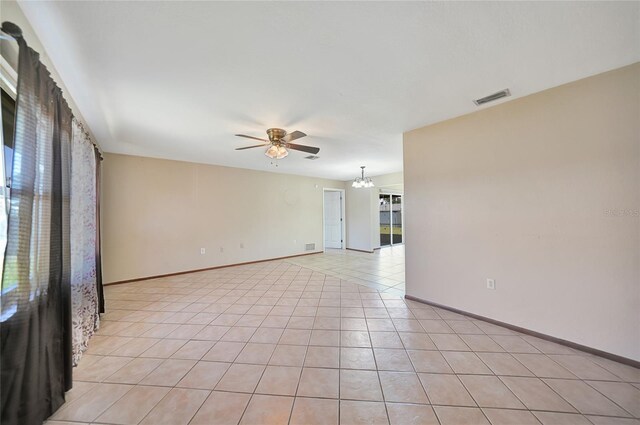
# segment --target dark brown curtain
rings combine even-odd
[[[69,211],[70,143],[72,114],[60,91],[36,52],[27,46],[18,27],[5,21],[2,26],[3,31],[13,36],[19,44],[19,57],[12,180],[6,247],[1,287],[2,299],[0,326],[1,344],[1,424],[6,425],[18,424],[23,425],[40,424],[64,402],[64,394],[72,385]]]
[[[94,149],[96,157],[96,203],[97,201],[96,211],[96,279],[99,313],[105,313],[105,306],[103,286],[102,276],[101,253],[101,229],[100,206],[100,201],[101,193],[100,189],[101,183],[101,163],[102,157],[98,149]]]

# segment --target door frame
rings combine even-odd
[[[341,214],[342,218],[341,235],[342,233],[341,242],[341,248],[343,251],[346,247],[346,218],[345,197],[346,193],[345,189],[329,188],[323,187],[322,207],[322,214],[323,250],[324,253],[326,249],[325,244],[326,237],[325,232],[325,192],[341,192]]]
[[[385,246],[391,247],[395,245],[400,245],[404,244],[405,239],[404,230],[404,224],[405,220],[404,213],[404,193],[402,193],[391,191],[384,191],[381,189],[378,195],[378,201],[381,195],[389,195],[392,202],[392,196],[400,196],[401,200],[401,214],[402,232],[403,230],[402,238],[403,242],[393,243],[393,218],[392,203],[391,201],[390,220],[390,244]],[[380,233],[378,231],[378,237],[380,237]],[[379,245],[382,247],[382,244]]]

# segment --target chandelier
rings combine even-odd
[[[361,166],[361,176],[354,179],[353,184],[352,182],[352,187],[357,188],[369,188],[374,187],[374,184],[370,177],[365,178],[364,173],[365,166]]]

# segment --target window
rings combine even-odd
[[[3,152],[4,161],[3,161],[5,181],[4,187],[10,188],[12,164],[13,158],[14,125],[15,123],[15,101],[9,93],[2,89],[1,94],[2,124]]]
[[[10,186],[13,158],[15,114],[16,103],[12,95],[3,89],[1,89],[1,105],[2,127],[1,135],[3,148],[0,152],[0,206],[4,209],[0,211],[0,270],[2,270],[7,239],[7,218],[9,203]],[[13,308],[4,308],[0,321],[4,321],[14,313],[17,306],[12,306]],[[2,288],[2,295],[17,289],[17,280],[14,279],[12,285],[4,285]]]

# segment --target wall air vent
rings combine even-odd
[[[313,160],[319,159],[320,157],[316,155],[310,155],[305,157],[304,158],[304,159]]]
[[[305,244],[305,251],[314,251],[315,249],[315,243],[309,243]]]
[[[473,101],[477,106],[480,106],[497,100],[506,97],[510,96],[511,94],[509,89],[505,89],[505,90],[500,91],[484,97],[482,98],[477,99]]]

